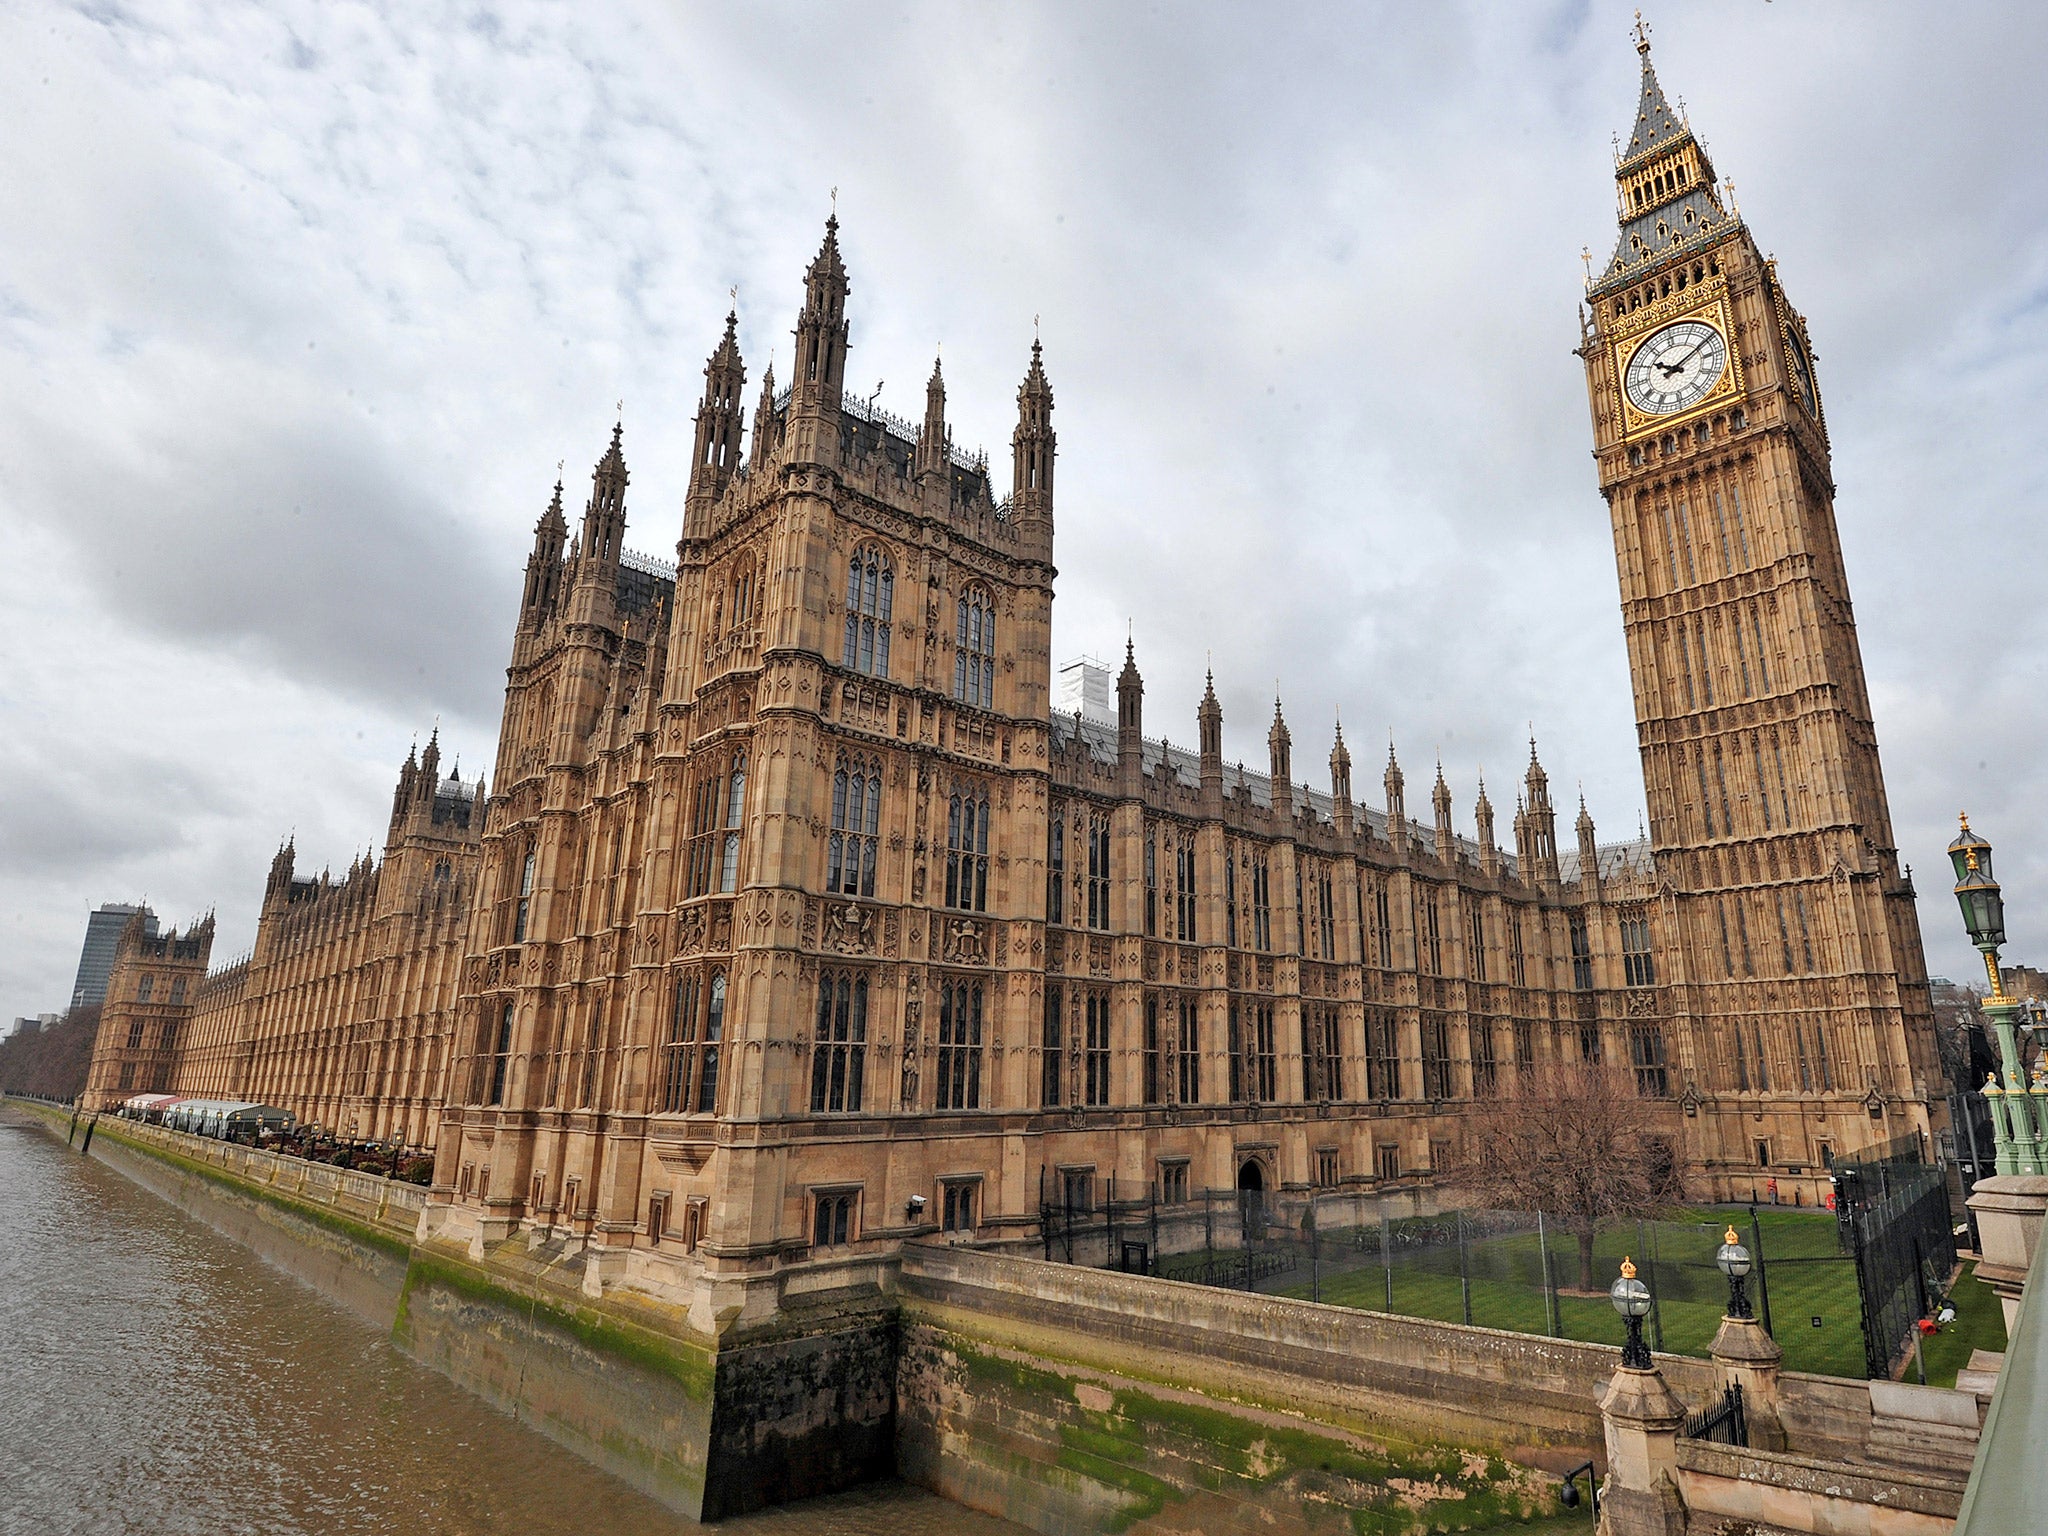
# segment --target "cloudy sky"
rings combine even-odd
[[[381,837],[396,764],[435,723],[467,774],[490,761],[519,570],[560,459],[577,498],[623,399],[631,546],[672,554],[700,373],[735,285],[751,391],[771,355],[786,367],[801,277],[835,187],[853,288],[850,384],[910,417],[942,343],[956,438],[1006,453],[1016,387],[1039,316],[1060,433],[1058,654],[1113,654],[1134,623],[1152,730],[1191,742],[1205,655],[1213,650],[1230,754],[1258,764],[1277,678],[1302,764],[1318,772],[1339,710],[1369,785],[1389,729],[1414,781],[1440,750],[1464,822],[1482,767],[1505,803],[1533,720],[1555,786],[1582,785],[1604,838],[1634,833],[1642,801],[1608,524],[1595,487],[1575,327],[1583,245],[1604,259],[1614,239],[1610,136],[1631,124],[1638,80],[1627,4],[1023,5],[0,3],[0,1017],[63,1004],[89,908],[145,896],[171,921],[217,906],[222,959],[248,944],[267,858],[294,831],[302,864],[341,866]],[[1940,857],[1960,807],[2000,846],[2016,959],[2048,958],[2048,848],[2043,842],[2042,408],[2048,403],[2048,25],[2033,5],[1663,1],[1651,10],[1657,59],[1814,331],[1835,456],[1841,522],[1901,853],[1918,869],[1933,968],[1972,975]]]

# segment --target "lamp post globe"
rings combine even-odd
[[[1716,1251],[1716,1264],[1728,1278],[1730,1287],[1730,1302],[1727,1317],[1734,1319],[1748,1319],[1754,1316],[1747,1296],[1745,1281],[1752,1268],[1752,1254],[1739,1240],[1733,1225],[1726,1230],[1724,1242]]]
[[[1627,1330],[1622,1359],[1624,1368],[1649,1370],[1653,1363],[1642,1333],[1642,1320],[1650,1311],[1651,1299],[1647,1286],[1636,1278],[1637,1271],[1630,1258],[1625,1256],[1620,1267],[1620,1276],[1610,1288],[1611,1303],[1624,1320]]]
[[[2005,942],[2002,891],[1993,873],[1991,844],[1969,827],[1966,814],[1961,817],[1961,831],[1947,848],[1956,875],[1955,894],[1972,944],[1986,952],[1994,951]]]

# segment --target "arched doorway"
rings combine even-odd
[[[1248,1247],[1263,1241],[1265,1225],[1263,1197],[1266,1183],[1264,1171],[1256,1158],[1245,1158],[1238,1171],[1237,1184],[1243,1241]]]

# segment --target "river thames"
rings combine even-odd
[[[705,1527],[681,1518],[400,1354],[380,1331],[98,1163],[81,1157],[17,1111],[0,1109],[0,1206],[8,1215],[0,1246],[0,1534],[144,1536],[342,1536],[346,1533],[550,1536],[599,1530],[610,1536],[713,1530],[738,1536],[1020,1536],[1024,1528],[977,1514],[897,1483]]]

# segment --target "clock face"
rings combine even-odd
[[[1705,397],[1721,377],[1727,365],[1727,345],[1720,331],[1704,320],[1681,320],[1651,335],[1636,350],[1626,366],[1624,382],[1628,399],[1638,410],[1651,415],[1668,415],[1687,409]]]
[[[1818,403],[1809,360],[1799,339],[1788,332],[1786,339],[1789,371],[1797,395],[1809,415],[1818,416]]]

